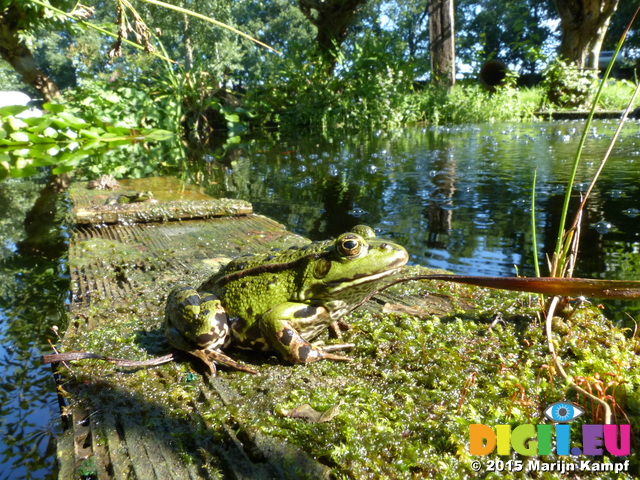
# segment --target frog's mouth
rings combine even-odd
[[[401,271],[402,266],[400,266],[395,268],[387,270],[374,274],[366,275],[364,274],[352,277],[348,279],[343,279],[334,281],[327,284],[329,294],[330,293],[337,293],[346,290],[352,289],[362,285],[366,285],[381,279],[395,274]]]
[[[386,244],[382,247],[385,251],[385,256],[376,262],[373,256],[371,260],[372,267],[377,266],[384,269],[374,273],[363,272],[347,274],[346,271],[344,276],[326,281],[322,288],[323,294],[328,297],[335,296],[349,296],[353,302],[359,297],[369,297],[373,291],[377,290],[376,286],[378,281],[384,278],[398,273],[407,262],[409,258],[408,252],[404,248],[400,247],[392,248],[392,252],[389,251],[391,246]]]

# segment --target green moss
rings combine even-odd
[[[522,294],[478,295],[476,288],[475,299],[482,300],[475,312],[448,316],[419,318],[403,314],[356,313],[350,318],[354,327],[344,339],[356,343],[353,364],[320,363],[308,366],[260,366],[262,375],[254,377],[225,374],[225,379],[245,395],[234,413],[247,424],[301,446],[316,458],[333,467],[338,478],[476,478],[468,450],[468,425],[473,423],[500,424],[546,423],[541,412],[547,404],[566,399],[587,407],[587,421],[595,421],[590,403],[570,390],[554,372],[541,325],[536,313],[537,298]],[[594,380],[599,376],[617,384],[607,389],[634,425],[638,428],[638,374],[640,364],[635,353],[638,343],[610,324],[593,306],[583,305],[565,322],[568,332],[558,339],[562,356],[570,373]],[[308,423],[277,414],[307,402],[320,412],[341,402],[339,415],[327,424]],[[451,293],[459,297],[470,293],[473,289],[455,287]],[[264,394],[260,400],[249,399],[256,388]],[[500,311],[503,321],[493,325],[489,322]],[[638,456],[632,455],[632,471],[638,469]],[[598,473],[583,478],[604,478]],[[542,461],[556,462],[555,455]],[[564,478],[559,474],[552,474],[547,478]],[[511,474],[516,478],[524,478],[523,474]]]
[[[258,369],[257,375],[221,370],[217,376],[229,396],[222,401],[188,363],[174,363],[151,369],[128,371],[95,361],[74,364],[73,380],[94,404],[131,411],[145,428],[170,437],[188,463],[209,463],[203,445],[218,445],[228,441],[225,424],[240,436],[267,435],[299,447],[320,462],[331,467],[336,478],[477,478],[468,449],[468,424],[502,424],[545,423],[541,412],[547,404],[566,399],[584,406],[587,414],[580,421],[598,423],[600,416],[594,405],[575,393],[557,375],[549,357],[537,297],[433,282],[411,282],[392,288],[393,297],[414,304],[434,296],[448,299],[453,306],[451,313],[421,316],[360,310],[349,316],[352,327],[340,341],[356,343],[352,363],[324,362],[308,365],[287,365],[272,354],[230,351],[231,356]],[[617,419],[628,418],[636,432],[640,426],[640,365],[638,340],[610,323],[594,305],[580,304],[554,322],[555,340],[565,368],[574,380],[601,396],[610,395],[615,399]],[[97,298],[87,315],[108,318],[99,328],[84,332],[81,337],[69,336],[63,350],[82,349],[124,358],[145,359],[169,351],[161,331],[162,293],[150,291],[145,306],[121,307]],[[337,416],[327,423],[310,423],[285,416],[284,412],[306,403],[319,412],[339,404]],[[611,473],[582,473],[582,478],[615,478]],[[630,478],[640,468],[635,451],[631,456]],[[556,456],[541,457],[542,462],[556,462]],[[505,478],[525,478],[524,473],[512,473]],[[544,478],[565,478],[556,472]]]

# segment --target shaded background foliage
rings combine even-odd
[[[427,0],[403,2],[388,0],[356,1],[340,5],[354,15],[342,36],[333,39],[332,47],[323,44],[318,35],[323,27],[321,20],[328,3],[285,0],[239,0],[234,2],[207,0],[198,2],[178,1],[174,4],[210,16],[273,46],[280,54],[263,49],[227,30],[216,28],[206,22],[141,1],[133,5],[152,31],[152,39],[177,64],[169,64],[143,52],[125,47],[126,56],[105,59],[114,40],[60,15],[44,15],[42,7],[26,2],[9,2],[7,11],[21,11],[20,35],[34,54],[35,63],[61,90],[98,83],[104,90],[125,85],[147,90],[151,96],[176,96],[174,131],[179,131],[188,121],[190,135],[197,139],[209,137],[212,129],[225,128],[227,112],[220,109],[228,103],[234,109],[240,106],[255,114],[250,118],[253,125],[283,125],[287,127],[331,128],[390,127],[421,120],[453,121],[419,107],[449,100],[439,92],[423,88],[430,80],[430,54]],[[563,28],[553,0],[500,1],[494,0],[460,0],[455,3],[456,60],[460,83],[476,83],[479,70],[487,60],[498,59],[507,65],[522,86],[539,84],[549,63],[555,58]],[[623,48],[617,76],[633,79],[640,48],[640,38],[634,26]],[[602,47],[611,51],[636,9],[632,2],[622,2],[611,18],[610,31]],[[116,2],[94,2],[95,10],[86,20],[115,33]],[[0,77],[7,88],[26,89],[5,62],[0,63]],[[66,1],[50,1],[55,8],[71,8]],[[515,118],[529,117],[529,112],[513,109]],[[359,107],[362,116],[348,111]],[[591,0],[609,4],[618,0]]]

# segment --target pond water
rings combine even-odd
[[[286,136],[275,133],[249,139],[224,150],[202,147],[185,152],[165,145],[160,152],[135,146],[127,150],[109,152],[111,159],[92,159],[75,173],[76,179],[85,180],[103,173],[99,166],[103,162],[118,176],[176,175],[191,183],[200,183],[211,195],[241,198],[251,201],[256,212],[275,218],[291,230],[316,240],[335,236],[362,222],[372,226],[382,235],[406,246],[414,263],[462,274],[487,275],[534,275],[531,197],[534,174],[537,170],[535,219],[541,271],[547,274],[545,257],[554,247],[564,192],[583,123],[550,123],[411,128],[395,132],[379,132],[350,136]],[[0,334],[2,338],[2,357],[0,478],[55,478],[55,441],[58,406],[50,370],[39,365],[39,356],[56,337],[55,328],[64,329],[69,282],[64,264],[68,231],[64,218],[68,205],[64,196],[45,189],[46,175],[36,178],[0,182],[1,213],[0,250]],[[617,279],[637,279],[640,275],[640,167],[640,123],[629,122],[590,200],[582,225],[582,243],[575,276]],[[589,135],[574,191],[575,200],[584,192],[611,139],[617,123],[604,121],[595,123]],[[612,318],[622,318],[625,311],[638,318],[638,307],[629,303],[607,305]]]
[[[554,123],[414,128],[394,133],[379,132],[365,136],[345,138],[312,137],[267,142],[257,141],[235,152],[232,160],[222,168],[225,174],[208,187],[212,194],[245,198],[253,202],[256,211],[275,218],[296,232],[317,239],[338,235],[357,223],[365,223],[407,247],[414,263],[464,274],[501,275],[533,275],[531,212],[531,193],[535,170],[537,174],[535,215],[541,270],[545,274],[545,255],[554,248],[565,189],[582,129],[582,123]],[[591,197],[582,225],[582,255],[578,263],[576,276],[627,279],[637,278],[639,265],[637,254],[640,237],[640,197],[640,127],[638,123],[629,123]],[[587,141],[574,192],[576,202],[585,190],[610,142],[617,123],[603,121],[595,124]]]

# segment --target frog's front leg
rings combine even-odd
[[[260,329],[263,336],[271,348],[277,351],[284,359],[294,363],[309,363],[324,359],[340,361],[352,361],[350,357],[328,352],[353,347],[349,344],[327,346],[325,349],[310,344],[298,331],[295,326],[305,331],[311,331],[308,324],[313,324],[321,326],[318,330],[322,330],[322,326],[328,324],[325,320],[329,318],[329,314],[323,306],[312,306],[291,302],[286,302],[270,309],[260,318]]]

